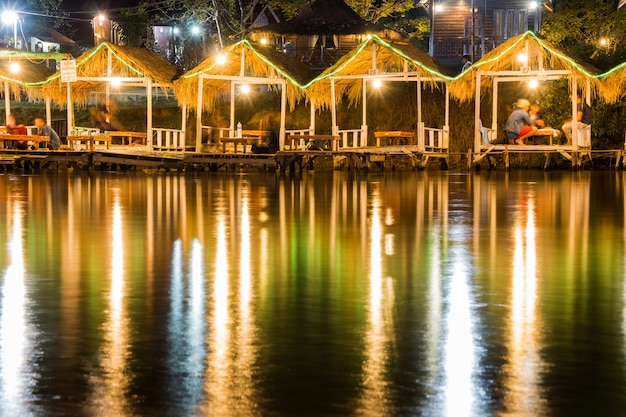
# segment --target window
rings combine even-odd
[[[465,18],[464,29],[464,38],[468,38],[472,36],[472,20],[471,16],[469,16]],[[474,16],[474,27],[473,25],[474,32],[474,36],[478,38],[481,34],[481,21],[480,17]]]
[[[528,15],[526,9],[511,9],[503,10],[494,10],[494,38],[509,38],[521,34],[528,30]]]
[[[504,21],[505,23],[504,14],[504,10],[495,10],[494,13],[494,32],[493,36],[496,38],[503,38],[504,36]]]

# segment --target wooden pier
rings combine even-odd
[[[59,169],[63,167],[84,170],[127,170],[146,169],[182,172],[230,170],[250,168],[283,172],[300,172],[321,167],[325,169],[367,171],[373,170],[416,169],[425,169],[431,160],[439,159],[441,164],[438,168],[447,170],[449,153],[429,152],[419,152],[415,146],[391,146],[389,147],[373,147],[351,148],[334,151],[302,150],[291,150],[280,151],[275,154],[171,152],[141,150],[136,147],[115,147],[109,150],[55,151],[42,150],[26,151],[6,149],[0,150],[0,170],[4,172],[11,170],[31,172],[41,169]],[[479,155],[470,150],[467,154],[467,167],[471,169],[480,166],[481,161],[488,161],[490,168],[495,168],[497,162],[496,158],[501,158],[505,169],[509,169],[511,154],[544,154],[546,158],[544,169],[548,168],[552,154],[558,154],[571,161],[573,168],[581,168],[583,161],[592,161],[592,155],[609,159],[610,166],[616,169],[626,164],[626,150],[588,150],[573,152],[571,147],[564,146],[560,147],[535,145],[528,146],[512,145],[486,145]]]

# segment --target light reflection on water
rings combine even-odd
[[[302,178],[272,175],[78,175],[0,179],[0,190],[6,201],[0,208],[0,235],[8,250],[0,255],[2,266],[0,414],[93,415],[347,415],[475,416],[480,415],[584,415],[601,403],[604,415],[619,415],[626,407],[622,388],[626,382],[626,198],[624,173],[521,173],[445,174],[422,172],[401,174],[309,174]]]
[[[125,415],[129,413],[129,398],[128,394],[130,374],[128,367],[128,359],[131,353],[129,349],[129,327],[125,299],[127,290],[125,281],[124,260],[124,242],[121,211],[118,190],[115,190],[112,216],[111,247],[110,287],[108,293],[108,303],[103,326],[103,344],[99,355],[100,359],[97,373],[92,374],[93,396],[91,403],[92,413],[98,415],[109,413],[113,415]]]
[[[0,415],[24,415],[30,413],[29,399],[34,379],[27,358],[31,354],[30,350],[28,329],[30,325],[27,320],[27,300],[25,284],[24,247],[22,222],[23,212],[22,204],[17,201],[12,203],[7,201],[10,227],[11,231],[8,244],[10,263],[4,274],[2,286],[2,303],[0,328],[0,364],[2,384],[0,388]]]

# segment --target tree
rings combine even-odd
[[[626,10],[617,8],[615,0],[598,0],[591,2],[583,0],[559,0],[555,5],[555,12],[546,16],[542,28],[542,35],[549,41],[562,49],[575,58],[592,63],[600,69],[608,69],[626,60]]]

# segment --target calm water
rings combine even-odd
[[[626,172],[590,172],[437,173],[420,172],[360,175],[344,173],[307,174],[301,179],[266,174],[170,175],[116,174],[26,176],[0,175],[0,241],[5,249],[0,251],[0,416],[626,416],[626,231],[624,227]]]

